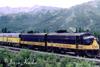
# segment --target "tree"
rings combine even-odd
[[[6,28],[2,28],[1,31],[3,33],[11,33],[11,31],[10,31],[5,27]]]
[[[49,30],[48,29],[44,29],[43,32],[44,33],[49,33]]]
[[[83,28],[79,27],[77,29],[76,27],[76,32],[85,32],[85,30]]]
[[[31,30],[26,33],[35,33]]]
[[[88,30],[87,28],[86,32],[90,32],[89,28]]]
[[[3,33],[7,33],[7,28],[5,27],[6,28],[2,28],[1,32]]]
[[[85,30],[81,27],[79,27],[78,30],[78,32],[85,32]],[[86,31],[87,31],[87,30],[86,29]]]
[[[66,33],[68,31],[66,30],[58,30],[55,32],[60,33]]]

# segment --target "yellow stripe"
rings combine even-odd
[[[7,42],[7,37],[0,37],[0,41]]]
[[[76,45],[74,44],[65,44],[53,43],[47,43],[47,46],[58,47],[63,48],[67,48],[76,49]]]
[[[78,45],[78,49],[83,50],[94,50],[92,49],[96,50],[99,49],[99,45],[95,39],[91,45]]]
[[[79,44],[78,47],[79,50],[95,50],[99,49],[99,45],[95,39],[91,45],[87,45]],[[65,44],[53,43],[47,43],[48,46],[57,47],[64,48],[77,49],[76,46],[76,44]]]
[[[20,38],[16,38],[12,37],[14,38],[8,37],[7,40],[7,42],[19,43],[20,43]]]
[[[76,45],[72,44],[65,44],[53,43],[47,43],[47,46],[55,47],[66,48],[71,48],[76,49]],[[21,44],[34,45],[41,46],[45,46],[45,43],[43,42],[35,42],[25,41],[21,41]]]
[[[41,46],[45,46],[45,42],[37,42],[25,41],[21,41],[21,44],[33,45]]]
[[[0,41],[4,41],[2,36],[1,38],[0,36]]]
[[[79,50],[90,50],[91,48],[91,50],[95,49],[99,49],[99,45],[95,39],[91,45],[85,45],[79,44],[78,47]],[[64,48],[77,49],[76,46],[76,44],[66,44],[52,43],[47,43],[47,46],[57,47]],[[19,43],[20,42],[20,38],[10,37],[0,37],[0,41],[7,42]],[[21,44],[34,45],[41,46],[45,46],[45,42],[37,42],[25,41],[21,41]]]
[[[0,41],[7,42],[19,43],[20,42],[20,38],[10,37],[0,37]]]

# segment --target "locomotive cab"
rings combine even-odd
[[[84,45],[88,45],[90,47],[86,47],[86,49],[91,50],[98,50],[99,49],[99,45],[95,36],[91,35],[87,36],[83,36],[83,43]]]
[[[79,50],[84,52],[86,56],[91,57],[96,57],[94,56],[98,55],[99,49],[99,45],[97,41],[96,37],[90,34],[86,35],[84,35],[82,36],[82,40],[81,44],[78,45],[78,48]]]

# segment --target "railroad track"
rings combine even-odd
[[[83,60],[88,61],[99,62],[100,64],[100,57],[99,56],[94,58],[89,58],[77,56],[75,56],[71,54],[65,53],[67,54],[62,54],[52,53],[51,51],[51,53],[40,51],[32,50],[28,49],[28,50],[33,52],[34,53],[46,54],[51,55],[51,54],[57,56],[63,57],[67,57],[75,59]],[[18,52],[22,50],[22,49],[26,49],[24,48],[19,48],[6,46],[0,46],[0,48],[4,48],[9,50],[8,51],[14,52]]]

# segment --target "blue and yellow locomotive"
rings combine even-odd
[[[95,56],[98,54],[99,49],[99,45],[96,39],[96,37],[89,33],[47,33],[49,34],[45,33],[35,33],[31,34],[27,33],[0,33],[0,44],[3,45],[13,46],[18,47],[16,46],[21,47],[25,47],[30,48],[43,50],[50,51],[62,52],[66,53],[68,51],[72,51],[80,55]]]

